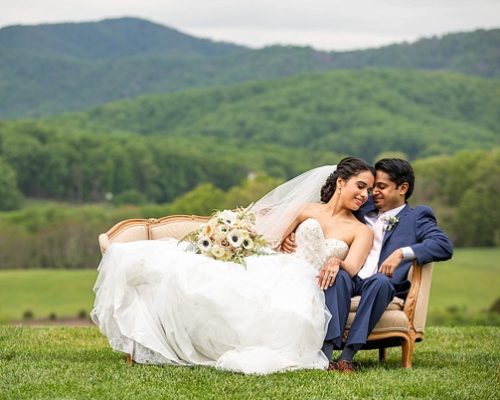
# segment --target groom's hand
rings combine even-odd
[[[281,245],[281,251],[285,253],[291,253],[295,252],[296,248],[295,239],[295,234],[296,233],[292,232],[283,241]]]
[[[403,253],[402,249],[397,249],[386,258],[382,264],[379,269],[379,272],[384,274],[388,276],[388,277],[392,277],[394,272],[396,269],[400,264],[403,259]]]

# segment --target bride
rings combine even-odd
[[[301,368],[327,369],[328,360],[321,350],[328,323],[331,316],[325,306],[323,290],[333,283],[340,267],[354,276],[361,267],[372,245],[372,234],[369,228],[357,220],[352,213],[363,205],[374,182],[373,169],[360,159],[347,157],[336,166],[320,167],[307,172],[276,188],[254,205],[257,230],[276,246],[295,229],[297,249],[296,254],[251,255],[246,260],[246,269],[232,262],[219,261],[189,251],[189,244],[172,239],[111,244],[103,257],[94,289],[96,297],[91,316],[114,350],[131,354],[135,361],[141,363],[214,366],[223,370],[262,374]]]

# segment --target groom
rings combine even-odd
[[[410,287],[407,275],[414,258],[421,265],[434,261],[442,261],[450,259],[452,255],[452,245],[445,233],[438,227],[432,210],[426,206],[411,208],[406,203],[414,188],[414,171],[406,160],[385,158],[375,164],[376,174],[372,200],[366,203],[358,212],[357,216],[371,227],[374,233],[373,246],[363,266],[356,276],[351,277],[345,270],[340,269],[333,285],[325,290],[325,302],[332,315],[325,340],[323,350],[331,361],[329,369],[345,372],[354,372],[352,361],[358,350],[366,343],[368,336],[395,295],[405,299]],[[350,309],[351,297],[361,295],[357,311],[345,343],[341,342]],[[332,361],[331,356],[334,348],[343,349],[338,362]],[[284,246],[285,251],[290,249],[288,238]]]

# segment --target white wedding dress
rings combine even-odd
[[[331,255],[344,259],[348,251],[348,244],[336,239],[325,239],[319,223],[313,219],[307,219],[296,230],[297,252],[292,255],[278,253],[246,258],[246,267],[230,262],[219,261],[187,251],[187,244],[173,239],[112,244],[105,254],[99,267],[99,275],[94,288],[96,299],[91,315],[93,320],[107,337],[112,348],[132,355],[135,361],[143,363],[214,366],[221,369],[246,373],[265,374],[280,371],[303,368],[327,368],[328,362],[321,349],[330,315],[325,306],[323,292],[317,287],[316,274]]]

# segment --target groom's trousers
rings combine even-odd
[[[332,318],[329,323],[326,336],[325,341],[332,341],[337,350],[347,345],[360,345],[366,343],[368,336],[378,322],[388,305],[393,299],[395,292],[394,286],[385,274],[377,273],[366,279],[362,279],[357,276],[351,278],[347,272],[341,269],[336,278],[335,282],[332,286],[325,290],[325,302],[327,307],[332,315]],[[358,295],[362,296],[361,297],[354,320],[351,325],[348,336],[344,344],[343,341],[343,334],[349,314],[351,303],[351,298]]]

